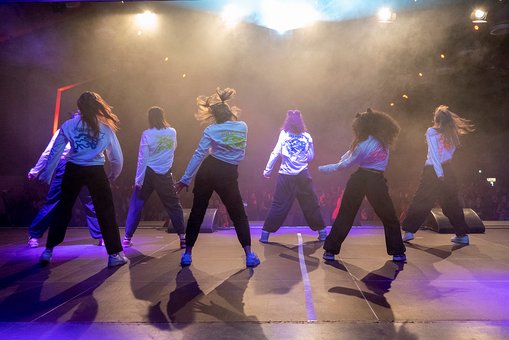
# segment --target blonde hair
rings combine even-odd
[[[438,130],[445,138],[446,143],[456,146],[460,146],[459,136],[475,131],[475,128],[471,121],[460,117],[460,116],[453,112],[449,110],[449,107],[445,105],[440,105],[435,109],[434,114],[434,128]]]
[[[222,90],[218,87],[215,93],[209,96],[201,96],[197,97],[197,102],[198,110],[194,117],[201,122],[206,124],[217,123],[221,123],[232,120],[237,120],[240,113],[240,109],[234,106],[230,107],[227,102],[228,100],[232,99],[236,92],[234,88],[226,88]]]

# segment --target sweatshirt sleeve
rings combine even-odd
[[[143,133],[141,137],[139,149],[137,168],[135,180],[135,185],[139,186],[143,185],[148,161],[149,153],[149,146],[148,139],[146,133]]]
[[[276,162],[282,151],[282,144],[284,139],[285,133],[284,131],[281,131],[277,142],[274,148],[269,157],[265,170],[263,171],[263,175],[268,177],[271,173]]]
[[[122,170],[123,164],[123,156],[121,148],[116,134],[112,130],[111,135],[111,140],[110,144],[106,149],[106,155],[110,163],[110,172],[107,177],[111,180],[115,180],[120,174]]]
[[[62,154],[68,142],[67,138],[61,129],[55,139],[47,158],[45,167],[40,173],[39,178],[40,180],[49,184]]]
[[[337,171],[342,169],[347,168],[355,164],[360,162],[364,149],[364,143],[361,143],[355,148],[353,152],[350,150],[348,151],[341,157],[339,162],[331,164],[320,166],[318,167],[319,171],[324,172],[330,172]]]
[[[180,182],[188,186],[196,173],[198,169],[204,158],[208,155],[210,147],[212,140],[208,133],[206,128],[196,150],[195,151],[188,165],[184,174],[180,180]]]
[[[439,138],[439,134],[434,134],[429,128],[426,134],[426,138],[428,146],[428,156],[431,161],[437,177],[442,177],[444,176],[443,172],[443,168],[440,161],[439,152],[440,142]]]
[[[308,148],[307,161],[310,162],[314,159],[314,146],[312,137],[309,134],[309,141],[308,139],[309,144]]]
[[[51,139],[45,150],[44,150],[36,164],[29,172],[29,174],[33,175],[36,177],[38,176],[40,172],[44,169],[47,163],[48,157],[56,139],[60,131],[61,130],[57,130]]]

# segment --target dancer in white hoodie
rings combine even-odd
[[[263,173],[264,177],[269,178],[277,159],[281,156],[281,162],[273,201],[261,233],[260,242],[267,243],[270,233],[276,232],[282,225],[296,197],[310,229],[318,232],[318,239],[323,242],[327,235],[318,200],[312,184],[312,179],[307,165],[314,157],[314,150],[312,137],[307,131],[303,118],[299,110],[289,110],[281,131],[276,145],[273,150]]]
[[[452,159],[457,147],[460,145],[459,136],[474,131],[474,126],[467,120],[450,111],[446,105],[440,105],[435,110],[433,114],[434,125],[427,130],[426,137],[428,148],[427,157],[419,186],[411,203],[405,219],[401,225],[404,232],[403,241],[407,242],[414,239],[414,235],[420,227],[437,201],[453,227],[456,235],[451,238],[451,242],[461,245],[469,245],[468,228],[458,194],[458,187],[455,175],[451,165]]]
[[[108,255],[108,267],[123,265],[128,262],[123,253],[110,186],[110,180],[116,179],[120,174],[123,164],[123,155],[115,133],[119,119],[99,94],[92,92],[84,92],[79,98],[77,104],[80,115],[63,123],[49,155],[46,168],[40,173],[39,180],[49,183],[67,143],[71,145],[62,182],[62,194],[54,212],[54,220],[49,230],[46,248],[40,257],[41,264],[48,264],[52,257],[54,248],[64,240],[66,231],[71,217],[73,206],[82,187],[87,186],[96,209],[97,217]],[[105,153],[110,163],[110,172],[107,177],[104,169]]]
[[[175,150],[177,146],[177,139],[176,130],[170,126],[164,117],[164,112],[162,108],[158,107],[151,107],[148,112],[148,119],[150,128],[144,131],[141,138],[139,150],[137,170],[135,180],[134,189],[129,208],[126,224],[125,235],[122,242],[123,247],[128,247],[132,245],[131,239],[139,224],[142,210],[146,201],[155,189],[172,222],[174,229],[178,233],[180,241],[180,248],[185,248],[185,230],[183,212],[174,184],[171,169],[173,163]]]

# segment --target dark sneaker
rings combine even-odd
[[[393,261],[396,262],[402,262],[406,261],[406,256],[405,254],[402,254],[398,255],[393,255]]]
[[[326,228],[323,229],[318,231],[318,240],[321,241],[325,241],[327,237],[327,232]]]
[[[100,246],[104,246],[104,241],[101,237],[98,241],[97,245]]]
[[[45,265],[49,264],[51,262],[52,254],[52,249],[48,248],[46,248],[40,256],[39,260],[40,264]]]
[[[260,237],[259,242],[264,243],[268,243],[270,233],[266,231],[262,230],[261,236]]]
[[[333,253],[326,251],[325,251],[323,255],[324,256],[322,256],[325,261],[334,261],[335,259],[335,255]]]
[[[191,265],[192,261],[192,254],[184,252],[182,255],[180,264],[181,264],[182,268],[183,267]]]
[[[255,267],[259,265],[260,264],[260,260],[259,259],[255,253],[252,252],[246,255],[246,267]]]
[[[115,254],[109,255],[108,260],[108,267],[112,267],[121,266],[127,263],[128,263],[128,259],[121,253],[117,253]]]

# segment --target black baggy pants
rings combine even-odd
[[[350,231],[357,213],[364,197],[366,197],[377,215],[381,220],[384,227],[386,247],[388,255],[400,255],[405,253],[406,249],[402,240],[399,221],[396,215],[392,200],[389,195],[385,177],[381,172],[359,168],[356,172],[352,174],[346,186],[338,215],[333,224],[330,232],[324,244],[325,250],[334,254],[339,254],[341,246]]]
[[[67,162],[62,182],[62,192],[60,201],[55,208],[54,219],[49,229],[46,247],[51,249],[61,243],[64,239],[67,228],[72,216],[72,209],[82,187],[86,186],[90,193],[96,211],[97,217],[104,242],[108,254],[115,254],[123,250],[120,240],[119,230],[116,222],[114,205],[110,185],[102,165],[94,166],[82,166]]]
[[[203,221],[210,198],[215,190],[225,206],[234,225],[237,235],[239,241],[243,247],[251,245],[250,229],[248,220],[238,185],[238,166],[217,159],[209,155],[201,165],[196,175],[193,192],[194,196],[193,200],[193,204],[188,221],[186,231],[186,246],[193,247],[197,239],[201,225]]]
[[[425,166],[421,178],[418,188],[409,207],[406,217],[402,224],[404,231],[415,233],[423,223],[437,201],[439,202],[445,216],[447,216],[457,235],[462,236],[468,234],[468,228],[458,194],[458,188],[456,178],[450,164],[443,164],[444,176],[443,180],[439,180],[432,166]]]
[[[263,230],[270,232],[275,232],[283,225],[296,197],[298,201],[306,221],[311,229],[316,231],[324,228],[325,226],[316,194],[314,190],[311,177],[307,169],[301,172],[297,175],[291,175],[279,174],[278,177],[273,201],[269,212],[264,223]]]

